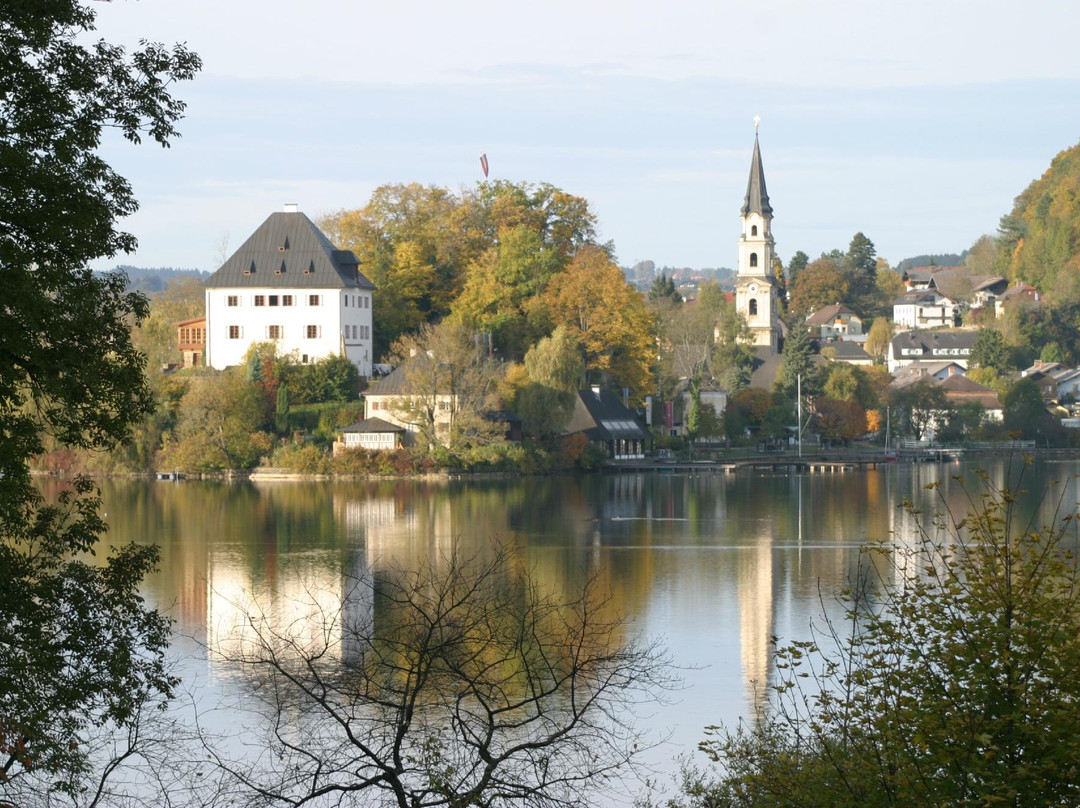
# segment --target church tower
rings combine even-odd
[[[742,229],[740,238],[736,285],[736,305],[738,313],[744,318],[752,333],[752,344],[767,349],[770,355],[779,352],[781,329],[779,318],[779,287],[773,272],[774,243],[771,231],[772,211],[767,192],[757,130],[759,119],[755,118],[755,140],[747,190],[741,212]]]

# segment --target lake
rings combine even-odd
[[[752,714],[773,674],[772,641],[807,638],[810,624],[826,610],[840,613],[832,599],[859,564],[859,547],[870,538],[910,535],[916,525],[900,504],[907,498],[927,512],[941,511],[945,502],[958,514],[969,508],[961,474],[974,492],[976,467],[1001,483],[1023,463],[999,458],[948,464],[889,464],[874,470],[808,475],[608,473],[589,476],[466,481],[308,482],[247,482],[243,483],[104,481],[102,495],[112,543],[154,541],[162,547],[161,571],[145,583],[148,596],[175,619],[184,675],[226,689],[229,680],[201,650],[227,644],[239,610],[253,593],[266,602],[282,604],[314,588],[331,608],[343,598],[345,577],[393,564],[409,566],[454,549],[471,553],[499,540],[514,548],[552,592],[574,592],[590,574],[600,577],[633,631],[663,639],[680,671],[685,686],[642,719],[647,726],[671,737],[650,759],[657,767],[672,773],[676,755],[693,751],[707,724],[735,722]],[[1058,493],[1071,508],[1080,500],[1075,475],[1080,463],[1041,459],[1026,472],[1022,487],[1032,492],[1025,505],[1043,521],[1051,519]],[[1049,487],[1053,494],[1040,504],[1035,495]]]

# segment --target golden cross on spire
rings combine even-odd
[[[761,121],[761,117],[755,114],[753,120],[755,128],[755,133],[756,135]]]

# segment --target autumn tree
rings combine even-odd
[[[883,362],[887,357],[892,337],[892,325],[885,317],[879,317],[874,320],[868,333],[864,348],[877,362]]]
[[[261,806],[319,803],[432,808],[464,806],[566,806],[592,804],[611,795],[611,784],[634,769],[638,757],[653,745],[633,724],[643,705],[654,704],[672,682],[664,653],[656,644],[630,639],[594,578],[569,598],[550,593],[506,548],[497,547],[490,557],[440,556],[411,569],[392,567],[345,580],[345,597],[331,607],[315,592],[279,612],[253,604],[242,633],[219,654],[247,687],[235,706],[249,716],[237,728],[237,749],[255,743],[266,753],[237,758],[226,745],[207,738],[207,749],[223,775],[224,790],[217,802]],[[306,627],[298,627],[295,614],[307,615]]]
[[[191,472],[247,469],[255,465],[261,455],[269,451],[272,440],[265,428],[267,415],[265,396],[257,382],[250,381],[238,368],[220,374],[202,375],[191,378],[179,403],[175,429],[164,438],[161,462],[165,468]]]
[[[144,42],[133,52],[93,37],[97,13],[91,4],[69,0],[46,3],[5,3],[0,8],[0,197],[0,429],[0,721],[0,802],[24,807],[49,804],[100,787],[112,770],[94,755],[94,739],[116,740],[123,755],[144,711],[170,696],[175,684],[166,667],[169,620],[145,605],[140,594],[143,577],[157,565],[158,552],[151,544],[110,549],[91,561],[106,528],[93,484],[81,478],[56,502],[47,503],[31,480],[29,464],[49,440],[79,450],[107,450],[125,439],[132,425],[151,409],[151,397],[144,380],[145,359],[131,344],[131,326],[147,317],[146,298],[125,292],[123,275],[93,276],[88,263],[135,249],[135,236],[121,230],[118,221],[138,208],[129,183],[102,158],[102,139],[108,129],[137,145],[144,137],[165,147],[176,135],[185,104],[169,94],[175,82],[191,80],[201,64],[188,49]]]
[[[561,268],[560,256],[554,249],[546,246],[540,233],[522,224],[502,230],[497,244],[491,247],[475,262],[467,268],[464,289],[453,305],[452,319],[471,329],[492,334],[495,344],[504,356],[520,357],[543,332],[543,323],[538,323],[531,317],[533,300],[542,293],[551,277]]]
[[[996,265],[997,274],[1015,280],[1023,280],[1042,290],[1054,289],[1059,275],[1080,272],[1080,161],[1080,143],[1059,153],[1044,174],[1029,185],[1016,199],[1013,209],[1001,219],[999,227],[998,249]]]
[[[867,433],[867,420],[866,411],[856,400],[843,400],[820,395],[815,400],[815,413],[817,428],[824,440],[845,444]]]
[[[396,342],[391,352],[391,361],[404,378],[398,403],[393,406],[396,418],[414,426],[423,445],[430,449],[442,445],[453,451],[475,444],[488,443],[501,437],[501,427],[484,416],[497,407],[496,393],[501,369],[484,348],[480,335],[457,323],[445,321],[437,325],[424,325],[414,334],[406,335]]]
[[[579,249],[565,270],[551,280],[545,293],[537,301],[537,305],[553,324],[566,326],[583,346],[586,372],[603,376],[614,386],[629,388],[634,399],[639,399],[649,387],[654,346],[653,335],[654,326],[641,295],[626,281],[622,271],[600,247],[587,246]]]
[[[799,274],[790,287],[790,309],[793,316],[804,318],[820,308],[847,300],[851,289],[850,277],[842,269],[840,262],[828,257],[822,257],[810,263]]]

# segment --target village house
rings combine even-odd
[[[932,328],[953,327],[959,324],[959,306],[954,300],[934,288],[907,292],[893,301],[893,318],[895,326],[899,328]]]
[[[999,296],[1005,292],[1008,287],[1008,283],[1007,279],[999,276],[995,276],[987,279],[974,286],[972,293],[973,305],[978,308],[986,306],[995,302]]]
[[[947,399],[955,406],[971,402],[977,403],[984,409],[987,419],[998,422],[1002,422],[1004,409],[994,390],[980,384],[961,374],[953,374],[938,384],[945,392]]]
[[[895,375],[899,369],[917,361],[950,361],[955,362],[966,371],[968,364],[968,359],[977,337],[977,331],[934,331],[926,332],[906,331],[896,335],[891,339],[887,361],[889,372]]]
[[[570,420],[561,434],[566,435],[583,434],[591,444],[601,447],[608,458],[616,460],[644,458],[646,446],[651,439],[651,433],[639,423],[636,416],[616,395],[597,386],[593,386],[590,390],[579,391]]]
[[[861,335],[863,331],[863,321],[857,313],[843,304],[838,303],[818,309],[806,319],[806,325],[812,336],[819,337],[823,339],[836,338],[842,338],[852,335]]]
[[[205,315],[177,322],[173,324],[177,331],[177,344],[182,356],[182,366],[186,368],[197,367],[204,365],[206,322]]]
[[[1041,304],[1041,295],[1035,287],[1019,281],[1015,286],[1010,287],[998,296],[995,302],[995,315],[1000,318],[1004,315],[1005,307],[1014,303],[1018,303],[1037,306]]]
[[[340,430],[340,439],[333,444],[333,453],[337,454],[344,449],[354,449],[359,448],[376,451],[394,451],[402,446],[402,435],[407,431],[401,426],[379,418],[367,418],[361,421],[344,427]]]
[[[283,212],[273,213],[206,282],[206,330],[205,365],[219,369],[240,364],[252,344],[272,341],[280,354],[293,354],[299,362],[306,363],[330,356],[343,355],[355,364],[361,376],[371,376],[372,352],[372,293],[375,287],[359,270],[357,257],[350,251],[338,250],[297,206],[288,204]]]

